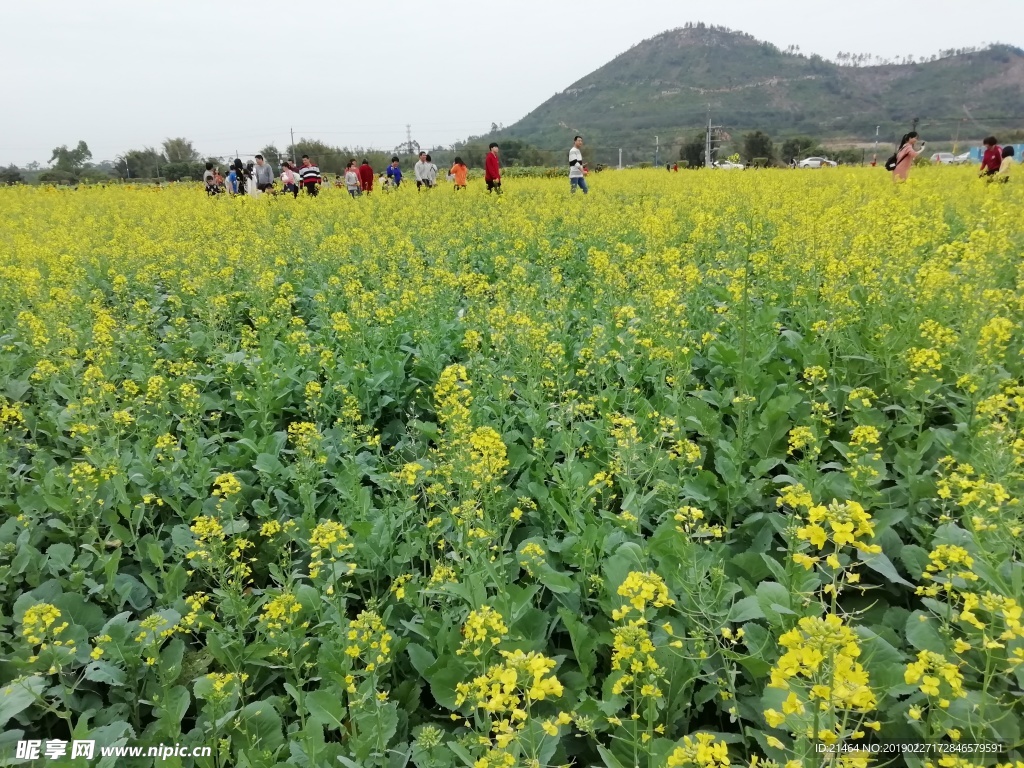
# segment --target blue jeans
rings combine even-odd
[[[570,177],[571,193],[575,193],[578,186],[584,194],[588,194],[588,189],[585,177]]]

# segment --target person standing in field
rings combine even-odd
[[[426,152],[420,151],[418,160],[414,166],[414,174],[417,190],[424,186],[429,188],[429,164]]]
[[[225,185],[229,194],[233,196],[238,192],[238,176],[235,167],[232,165],[228,165],[228,172],[225,179]]]
[[[250,196],[255,198],[260,196],[262,194],[257,185],[254,162],[251,161],[246,164],[247,192]]]
[[[460,156],[456,156],[449,174],[454,182],[454,188],[456,191],[461,190],[465,190],[467,187],[468,169]]]
[[[1000,167],[998,173],[994,176],[989,178],[990,181],[997,181],[1003,183],[1008,183],[1014,161],[1015,150],[1013,146],[1008,145],[1002,149]]]
[[[317,196],[321,180],[319,168],[312,162],[308,155],[303,154],[302,157],[302,166],[299,172],[300,181],[308,196]]]
[[[361,193],[361,182],[355,158],[349,160],[345,173],[344,179],[346,188],[351,197],[358,197]]]
[[[989,136],[982,141],[986,148],[982,157],[980,176],[994,176],[1000,169],[1002,158],[1002,153],[997,140],[994,136]]]
[[[402,173],[398,156],[393,156],[391,160],[391,165],[388,166],[386,174],[387,178],[390,183],[390,186],[397,189],[400,185],[402,178]]]
[[[583,140],[582,136],[576,135],[574,138],[574,143],[568,154],[570,189],[571,194],[575,194],[577,188],[581,189],[584,194],[588,194],[588,188],[583,169],[583,158],[581,150],[583,144]]]
[[[427,176],[428,186],[432,188],[436,186],[436,181],[438,169],[436,165],[432,161],[432,157],[428,154],[426,155],[427,169]]]
[[[920,148],[916,148],[918,138],[918,134],[915,130],[903,136],[896,154],[896,164],[893,170],[893,176],[894,180],[905,181],[908,176],[909,170],[914,160],[923,150],[924,146],[923,141]]]
[[[499,145],[493,141],[489,146],[489,150],[485,159],[485,180],[488,193],[495,192],[500,195],[502,192],[501,186],[500,165],[498,156],[499,150]]]
[[[207,162],[205,165],[205,170],[203,174],[203,180],[207,194],[211,196],[217,194],[217,188],[215,182],[215,176],[212,162]]]
[[[256,188],[261,192],[267,192],[273,187],[274,179],[274,171],[261,154],[256,154],[255,159],[256,164],[255,171],[255,176]]]
[[[298,196],[298,177],[295,171],[292,167],[290,161],[284,161],[282,165],[281,176],[284,191],[287,193],[292,193],[294,198]]]
[[[364,194],[369,194],[372,192],[374,177],[374,173],[372,168],[369,164],[367,159],[364,158],[359,168],[359,174],[361,190]]]

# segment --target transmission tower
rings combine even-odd
[[[411,124],[407,124],[407,140],[406,149],[407,153],[412,154],[413,152],[413,143],[411,135]]]

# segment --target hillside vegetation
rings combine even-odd
[[[968,132],[1017,128],[1024,113],[1024,50],[1001,45],[924,62],[870,66],[843,66],[819,57],[787,52],[743,33],[700,25],[669,31],[638,44],[552,97],[516,123],[499,131],[498,136],[517,138],[544,149],[559,149],[573,131],[585,132],[589,145],[603,156],[618,147],[648,155],[658,134],[666,160],[671,149],[705,125],[710,111],[713,122],[732,134],[759,129],[779,137],[806,134],[818,137],[873,139],[877,125],[885,142],[920,118],[919,129],[940,138],[950,138],[961,122]]]

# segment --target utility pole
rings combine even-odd
[[[618,153],[619,158],[618,161],[618,169],[621,170],[622,168],[622,150],[623,149],[619,148]]]
[[[656,143],[655,154],[655,166],[660,166],[659,157],[659,139],[657,135],[655,138]]]
[[[710,104],[708,104],[707,112],[708,116],[705,145],[705,167],[710,169],[711,165],[711,121]]]
[[[413,145],[411,137],[411,124],[407,124],[406,129],[407,127],[407,152],[412,155],[413,149]]]
[[[912,123],[912,131],[916,132],[919,121],[919,117],[914,117]]]
[[[874,145],[873,158],[873,162],[877,162],[878,142],[879,138],[880,126],[876,126],[876,136]]]
[[[705,152],[705,168],[711,168],[712,162],[711,156],[712,152],[711,133],[712,129],[710,115],[709,117],[706,131]]]
[[[290,128],[291,144],[291,161],[294,166],[296,164],[295,149],[294,132],[293,128]]]

